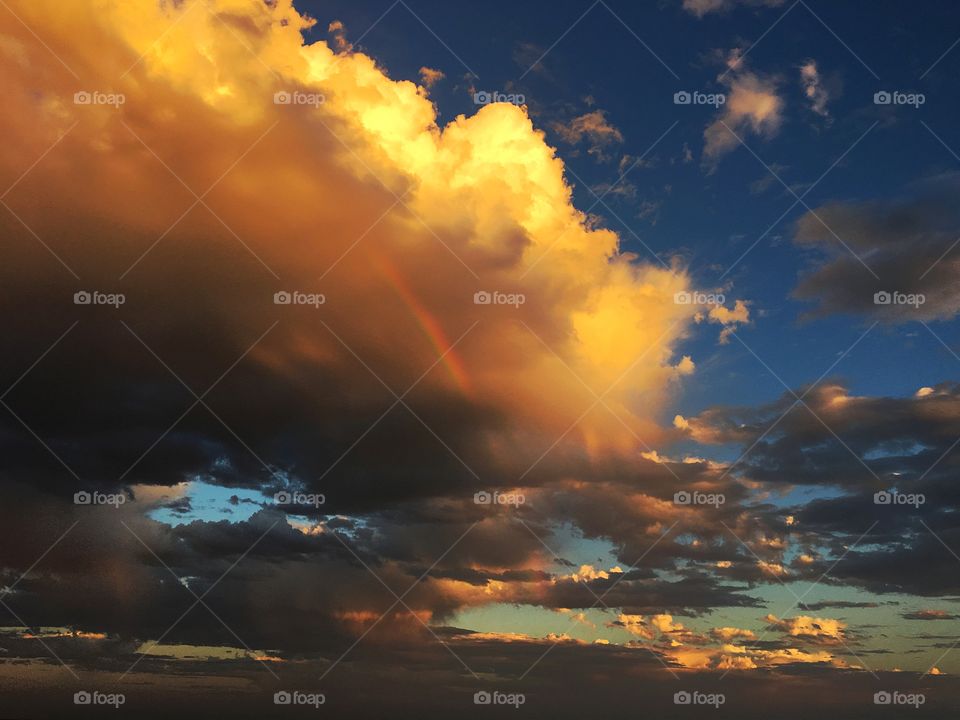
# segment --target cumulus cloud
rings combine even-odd
[[[323,483],[332,498],[361,500],[384,474],[409,472],[410,483],[387,485],[416,494],[451,474],[520,477],[582,411],[575,373],[599,392],[611,387],[606,402],[619,414],[590,413],[553,452],[560,456],[574,445],[633,447],[633,432],[656,439],[653,405],[663,403],[670,385],[693,367],[672,356],[694,313],[671,300],[687,283],[685,272],[647,264],[619,251],[615,233],[592,228],[572,203],[562,164],[520,107],[497,103],[438,128],[432,104],[413,83],[391,81],[367,56],[319,43],[304,46],[300,34],[310,23],[280,1],[270,5],[227,3],[218,18],[204,12],[185,14],[165,37],[161,52],[142,30],[178,19],[183,8],[150,5],[136,24],[111,4],[94,18],[77,8],[75,24],[95,23],[104,61],[143,58],[131,71],[125,106],[119,109],[72,105],[73,82],[7,61],[3,69],[12,95],[3,130],[20,149],[4,159],[13,177],[78,120],[47,163],[39,164],[7,200],[40,237],[65,238],[54,249],[88,283],[116,286],[129,296],[127,324],[163,359],[196,386],[208,385],[282,318],[220,385],[265,388],[254,402],[227,391],[217,398],[218,414],[261,456],[301,478],[320,478],[384,410],[385,384],[399,394],[425,373],[409,403],[428,427],[443,427],[441,442],[401,407],[365,437],[363,466],[350,451]],[[53,353],[41,371],[67,385],[80,375],[87,383],[68,411],[56,407],[57,392],[39,381],[20,386],[20,407],[33,406],[30,424],[80,417],[89,403],[127,406],[116,372],[137,382],[177,388],[177,380],[143,361],[147,350],[121,326],[131,343],[118,346],[108,363]],[[132,470],[129,480],[176,481],[199,472],[237,483],[260,483],[264,469],[213,417],[192,416]],[[6,263],[5,298],[31,297],[38,312],[31,329],[10,316],[8,330],[21,333],[22,357],[7,356],[10,368],[29,366],[59,323],[60,311],[50,298],[69,300],[77,287],[69,272],[49,280],[52,259],[9,214],[2,222],[24,242],[17,263]],[[156,438],[154,417],[175,418],[184,397],[158,389],[156,402],[136,404],[137,420],[124,423],[122,440],[113,419],[101,418],[102,453],[72,458],[87,477],[118,478]],[[273,292],[294,289],[325,293],[326,305],[313,314],[272,304]],[[573,126],[589,142],[618,142],[620,133],[595,114]],[[199,206],[167,231],[193,198],[158,158],[198,193],[232,165],[206,201],[218,217]],[[523,292],[527,302],[518,309],[474,304],[475,291]],[[115,341],[117,326],[100,315],[75,336],[78,343]],[[67,62],[94,65],[89,46],[58,35]],[[324,99],[317,106],[273,103],[275,92],[316,93]],[[26,190],[39,188],[66,199],[53,213],[40,210]],[[206,360],[193,358],[178,339],[203,335],[214,349]],[[418,447],[423,461],[421,470],[385,459]],[[37,27],[49,23],[47,8],[38,3],[26,11]],[[193,259],[185,277],[170,278],[184,251]],[[66,427],[50,441],[56,451],[72,443]],[[62,171],[96,167],[90,183]],[[370,466],[371,450],[383,442],[382,467]],[[107,70],[87,82],[106,87],[115,80]],[[189,113],[191,132],[169,131]],[[124,227],[123,242],[103,227]]]
[[[769,613],[764,619],[769,623],[769,627],[780,631],[790,636],[817,644],[839,644],[845,641],[844,632],[847,624],[839,620],[800,615],[790,618],[779,618]]]

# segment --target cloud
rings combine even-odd
[[[725,73],[720,79],[727,87],[726,100],[718,118],[704,130],[704,162],[713,166],[722,157],[738,147],[742,141],[749,142],[751,135],[766,139],[776,135],[782,123],[783,101],[777,92],[776,79],[763,77],[753,72],[742,69],[742,61],[734,60],[731,66],[737,71]]]
[[[875,608],[880,606],[880,603],[868,601],[822,601],[814,603],[800,603],[797,607],[801,610],[815,612],[825,609],[842,609],[865,608]],[[883,603],[886,604],[897,604],[895,603]]]
[[[611,159],[605,152],[610,145],[620,144],[624,141],[621,132],[606,119],[605,112],[601,110],[595,110],[574,118],[566,123],[558,122],[553,124],[553,130],[558,134],[562,141],[570,145],[577,145],[586,140],[588,147],[587,152],[598,161],[605,161]]]
[[[904,397],[856,396],[840,383],[828,380],[810,390],[800,387],[773,402],[756,407],[713,407],[694,417],[679,416],[675,421],[676,430],[701,443],[734,443],[742,456],[729,473],[745,484],[771,492],[803,485],[826,493],[780,511],[759,511],[756,526],[735,530],[766,564],[775,563],[793,577],[815,579],[832,565],[830,554],[848,553],[832,574],[837,583],[855,585],[871,592],[890,593],[898,592],[937,597],[960,592],[955,575],[950,574],[952,556],[939,544],[960,542],[960,530],[954,509],[960,501],[954,480],[957,461],[952,451],[959,432],[957,407],[960,397],[955,383],[943,383]],[[762,551],[761,531],[767,539],[779,528],[789,533],[789,544],[797,553],[795,561],[786,565],[781,551]],[[879,491],[900,493],[905,500],[913,497],[926,514],[922,523],[911,506],[888,504],[875,496]],[[744,571],[743,563],[735,563],[722,573],[734,578]],[[845,606],[813,603],[808,609]],[[828,553],[818,552],[827,538]],[[864,531],[859,547],[851,548]]]
[[[651,616],[620,614],[617,620],[607,626],[622,628],[637,639],[636,643],[660,652],[678,667],[701,670],[712,669],[726,670],[731,669],[749,670],[774,667],[787,664],[822,664],[844,667],[846,662],[823,649],[811,651],[786,645],[770,648],[750,646],[757,639],[753,631],[731,627],[714,628],[707,634],[697,633],[674,621],[672,616],[663,614]],[[839,644],[843,638],[839,635],[829,635],[835,621],[822,621],[812,618],[797,618],[786,621],[778,621],[771,614],[765,620],[778,623],[777,629],[783,629],[790,638],[822,645]]]
[[[792,618],[779,618],[769,613],[764,619],[769,623],[769,627],[785,633],[790,636],[816,644],[842,644],[846,639],[844,632],[847,624],[839,620],[800,615]]]
[[[419,72],[423,85],[428,88],[432,88],[439,81],[446,77],[442,71],[424,66],[420,68]]]
[[[737,326],[750,322],[749,303],[743,300],[736,299],[733,308],[728,308],[723,305],[716,305],[710,308],[706,317],[709,322],[721,324],[722,328],[719,339],[721,344],[729,343],[729,336],[736,330]]]
[[[621,419],[604,412],[589,415],[553,450],[543,467],[585,447],[600,454],[633,447],[635,433],[656,440],[655,411],[691,363],[679,366],[672,350],[692,325],[693,310],[671,300],[688,282],[682,268],[663,269],[619,252],[615,233],[593,228],[573,204],[563,165],[521,108],[498,102],[439,128],[433,106],[414,83],[391,81],[368,56],[347,49],[337,55],[324,41],[303,46],[300,32],[310,25],[284,1],[270,4],[225,4],[219,16],[148,3],[135,26],[112,4],[96,15],[78,8],[71,17],[77,28],[96,27],[96,44],[51,30],[68,63],[91,63],[89,86],[113,87],[112,67],[97,75],[99,52],[119,63],[146,54],[128,75],[127,102],[120,110],[72,104],[73,82],[7,61],[11,108],[2,130],[21,149],[6,156],[4,168],[15,178],[76,121],[47,163],[40,163],[8,197],[11,206],[40,237],[65,239],[55,249],[83,279],[49,277],[55,261],[11,215],[2,222],[21,241],[17,262],[5,263],[3,297],[34,303],[34,323],[6,317],[6,330],[19,334],[21,349],[3,360],[10,372],[27,367],[62,330],[64,308],[71,319],[91,316],[69,302],[74,291],[101,284],[128,293],[126,324],[198,393],[243,356],[208,399],[229,428],[208,413],[191,413],[134,467],[137,459],[190,402],[190,395],[128,330],[105,314],[91,318],[10,397],[81,477],[109,484],[133,466],[124,482],[173,483],[199,475],[220,483],[258,487],[265,482],[315,483],[342,510],[441,492],[475,492],[473,475],[519,478],[582,411],[578,376],[599,392],[612,385],[605,401]],[[276,290],[322,291],[327,301],[317,312],[273,305]],[[18,470],[45,460],[21,428],[4,438]],[[620,134],[597,113],[573,126],[590,143],[619,142]],[[475,305],[475,291],[523,292],[520,309]],[[172,226],[194,199],[163,164],[199,193],[230,168],[206,200],[216,217],[200,205]],[[400,406],[368,430],[393,399],[382,382],[399,395],[423,374],[408,403],[420,420]],[[274,104],[274,92],[317,93],[318,105]],[[51,25],[50,7],[38,2],[24,18],[36,28]],[[108,359],[74,352],[78,346],[115,346]],[[65,200],[49,211],[36,205],[37,189]],[[178,18],[158,48],[143,28],[165,27]],[[203,360],[187,349],[200,337],[213,349]],[[127,416],[88,410],[103,407],[131,409]],[[239,396],[246,387],[262,388],[255,399]]]
[[[714,407],[695,417],[685,417],[675,423],[699,442],[712,443],[732,442],[754,447],[744,461],[744,472],[751,480],[766,483],[818,484],[865,490],[873,486],[874,478],[851,456],[851,452],[881,476],[905,490],[948,449],[960,430],[953,413],[960,400],[957,388],[951,383],[938,385],[934,392],[904,397],[855,396],[842,384],[827,381],[813,388],[804,397],[805,406],[794,406],[797,397],[787,392],[775,402],[756,407]],[[936,469],[926,475],[926,482],[935,483]],[[849,467],[850,471],[838,475],[837,467]],[[846,447],[840,444],[832,433],[842,438]],[[849,461],[864,472],[855,472]],[[798,388],[795,392],[802,396],[805,388]]]
[[[953,620],[958,619],[957,615],[941,610],[926,609],[917,611],[901,613],[901,617],[910,620],[924,620],[928,621],[935,620]]]
[[[9,30],[29,60],[0,54],[9,110],[0,119],[8,146],[0,165],[10,178],[39,161],[5,199],[32,231],[7,214],[0,221],[12,248],[0,269],[3,307],[31,309],[0,316],[11,345],[0,360],[6,378],[31,370],[4,398],[32,431],[8,415],[1,424],[5,501],[0,509],[2,581],[9,586],[77,519],[70,541],[56,547],[8,598],[39,626],[71,628],[49,639],[92,666],[123,671],[146,643],[162,636],[196,593],[208,591],[210,607],[261,656],[323,668],[364,635],[355,666],[365,682],[389,665],[444,675],[426,649],[440,634],[480,667],[522,673],[556,639],[562,669],[591,667],[610,675],[669,662],[688,667],[840,666],[829,651],[786,647],[740,648],[750,630],[696,631],[694,619],[719,608],[761,608],[755,587],[775,581],[769,568],[816,579],[831,553],[815,551],[803,528],[829,528],[829,510],[798,508],[799,529],[786,530],[779,510],[760,504],[743,511],[756,487],[828,476],[815,445],[810,465],[791,466],[778,451],[805,447],[810,428],[792,417],[764,457],[780,463],[780,478],[758,463],[730,473],[727,464],[650,450],[690,433],[738,442],[758,439],[760,423],[790,400],[739,411],[749,422],[734,424],[729,409],[707,410],[674,430],[660,423],[680,383],[697,366],[677,349],[696,329],[697,308],[673,302],[690,280],[680,264],[662,267],[620,251],[617,234],[597,227],[574,206],[563,163],[523,108],[497,102],[441,126],[424,87],[396,80],[346,41],[342,24],[330,24],[331,42],[302,43],[311,23],[288,2],[203,4],[103,3],[95,8],[44,1],[17,5],[18,12],[90,85],[125,93],[120,108],[74,105],[75,84],[23,25]],[[465,610],[521,606],[552,618],[563,608],[581,630],[595,621],[585,611],[605,592],[629,636],[653,635],[655,658],[638,646],[602,647],[558,633],[541,637],[444,627]],[[142,663],[161,679],[173,655],[186,671],[241,677],[252,657],[238,650],[236,637],[197,608]],[[565,525],[613,549],[610,563],[555,562],[538,539]],[[900,409],[916,430],[942,440],[956,389],[938,384]],[[226,487],[258,511],[240,521],[203,519],[188,485],[197,481]],[[853,407],[887,450],[898,448],[875,405],[833,387],[817,408]],[[599,113],[566,129],[592,148],[620,144],[623,136]],[[98,288],[126,293],[124,310],[72,304],[73,292]],[[887,583],[877,557],[849,554],[850,582]],[[279,489],[324,493],[323,507],[279,508],[268,500]],[[476,504],[473,493],[495,487],[524,494],[530,502],[515,509]],[[729,504],[699,508],[671,502],[678,487],[724,494]],[[120,508],[73,505],[79,489],[116,491],[128,499]],[[750,320],[746,301],[705,315],[725,332]],[[273,303],[274,292],[323,293],[318,307]],[[790,532],[816,561],[803,570],[789,563]],[[492,292],[525,297],[513,306],[474,301]],[[150,516],[165,507],[191,520],[172,527]],[[404,594],[409,610],[397,608],[383,584]],[[730,537],[730,528],[762,558],[760,564]],[[80,277],[76,280],[37,240],[39,237]],[[595,395],[604,392],[604,406],[583,415]],[[943,473],[929,479],[947,497]]]
[[[822,117],[828,118],[830,115],[826,107],[829,100],[829,95],[822,83],[816,62],[811,59],[800,66],[800,76],[805,95],[809,101],[811,110]]]
[[[786,0],[683,0],[682,5],[683,9],[699,18],[711,13],[716,13],[727,12],[738,6],[753,7],[777,7],[783,4]]]
[[[350,52],[353,48],[352,44],[346,40],[346,27],[342,21],[336,20],[329,23],[328,28],[328,32],[332,38],[334,47],[340,52]]]
[[[960,269],[960,255],[954,245],[960,233],[960,212],[954,200],[960,189],[960,173],[949,173],[929,178],[909,186],[898,196],[886,199],[828,203],[805,214],[797,222],[794,239],[797,246],[814,252],[820,257],[801,278],[793,293],[796,298],[816,304],[808,316],[815,317],[837,314],[859,315],[888,324],[951,319],[960,311],[960,289],[953,280]]]
[[[472,501],[477,490],[508,485],[532,499],[522,517],[545,538],[557,522],[569,522],[634,562],[673,521],[717,535],[723,510],[675,507],[674,476],[738,499],[746,492],[710,462],[640,457],[637,442],[658,444],[675,436],[659,419],[682,379],[695,372],[695,362],[675,349],[695,331],[697,308],[673,302],[690,284],[683,266],[647,263],[619,249],[619,238],[574,207],[563,163],[522,108],[499,102],[440,126],[424,87],[390,79],[369,56],[353,51],[339,23],[329,25],[332,41],[304,45],[301,33],[313,25],[288,3],[222,2],[211,9],[149,2],[63,9],[52,1],[25,4],[23,19],[56,46],[65,63],[85,68],[85,84],[126,94],[120,108],[73,104],[74,80],[57,70],[26,28],[15,29],[30,63],[0,55],[10,107],[0,122],[12,150],[0,159],[3,171],[16,178],[60,138],[5,200],[81,279],[75,279],[11,214],[0,221],[16,247],[0,268],[3,307],[31,306],[31,315],[2,313],[4,331],[19,340],[0,359],[6,377],[16,378],[42,358],[5,398],[38,437],[8,414],[0,426],[7,503],[1,509],[3,581],[10,584],[77,518],[76,537],[17,587],[10,603],[31,607],[31,622],[103,633],[129,650],[162,636],[191,594],[209,589],[211,608],[253,648],[275,648],[283,658],[335,654],[363,635],[394,602],[367,568],[405,595],[412,612],[391,610],[363,642],[380,648],[431,642],[428,630],[470,608],[523,605],[543,611],[590,608],[602,587],[614,607],[654,615],[760,605],[743,587],[694,570],[662,578],[653,569],[677,570],[678,555],[717,560],[718,549],[663,540],[642,572],[601,565],[566,576],[516,518]],[[212,521],[188,487],[197,481],[265,496],[255,514]],[[163,642],[171,646],[236,648],[236,637],[199,613],[187,616]],[[623,137],[597,112],[571,127],[579,142],[607,148]],[[73,293],[97,288],[126,294],[122,317],[111,308],[72,304]],[[99,489],[129,498],[120,510],[71,504],[75,491]],[[278,508],[268,499],[281,489],[325,494],[322,507]],[[318,307],[274,303],[275,292],[324,294]],[[516,306],[476,303],[474,293],[523,294]],[[593,398],[583,384],[604,395],[604,408],[582,415]],[[152,517],[159,509],[185,520],[173,527]],[[174,570],[175,578],[132,536],[133,531]],[[266,610],[283,597],[283,618]],[[626,478],[644,483],[624,492]]]
[[[729,643],[736,639],[753,640],[757,639],[755,633],[749,630],[732,627],[719,627],[711,629],[711,635],[716,639],[725,643]]]

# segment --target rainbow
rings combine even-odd
[[[379,254],[374,254],[374,263],[400,297],[435,350],[438,357],[443,356],[442,363],[458,388],[465,393],[470,393],[469,377],[462,360],[455,349],[451,349],[452,342],[448,339],[442,327],[436,318],[419,300],[407,281],[393,263]]]

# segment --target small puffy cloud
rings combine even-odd
[[[659,614],[651,617],[650,622],[659,632],[664,634],[681,632],[685,630],[684,624],[674,622],[673,617],[668,614]]]
[[[616,566],[607,571],[602,570],[588,564],[580,566],[578,571],[569,575],[564,577],[575,582],[588,582],[599,579],[608,580],[611,574],[622,574],[623,570],[620,567]]]
[[[595,110],[574,118],[567,123],[557,122],[553,124],[553,129],[564,142],[570,145],[577,145],[586,140],[588,147],[587,152],[595,157],[599,161],[609,160],[606,150],[609,146],[623,143],[623,136],[620,130],[607,121],[604,110]]]
[[[337,51],[342,53],[349,52],[353,49],[353,45],[346,40],[346,27],[342,21],[336,20],[328,24],[328,32],[332,39],[333,46]]]
[[[736,299],[733,309],[720,305],[712,307],[707,314],[707,318],[709,322],[721,324],[722,328],[720,335],[720,343],[725,344],[729,341],[729,337],[735,330],[738,325],[745,324],[750,321],[750,315],[747,301]]]
[[[724,643],[729,643],[736,639],[755,640],[756,636],[754,632],[750,630],[733,627],[718,627],[713,629],[709,632],[713,638]]]
[[[806,61],[800,68],[801,83],[806,97],[809,101],[811,110],[822,117],[830,117],[826,107],[829,99],[829,95],[821,80],[816,62],[812,59]]]
[[[788,571],[782,564],[778,563],[769,562],[762,560],[757,560],[757,566],[763,574],[773,577],[781,577],[787,575]]]
[[[704,133],[704,160],[713,165],[724,155],[735,149],[740,143],[737,136],[746,143],[749,134],[768,139],[776,134],[782,123],[783,100],[777,93],[777,81],[748,71],[722,75],[722,80],[727,86],[726,100],[717,119],[707,127]],[[738,68],[741,64],[737,59],[733,65]]]
[[[818,644],[835,644],[844,642],[846,624],[839,620],[802,615],[791,618],[779,618],[769,613],[764,618],[771,629],[776,629],[790,636]]]
[[[424,86],[431,89],[437,82],[445,78],[445,74],[442,71],[425,66],[422,66],[419,70],[421,81]]]
[[[621,613],[618,617],[617,621],[611,625],[621,627],[634,636],[652,641],[656,634],[654,630],[647,621],[645,617],[641,615],[627,614]]]

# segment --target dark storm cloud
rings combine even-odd
[[[707,441],[740,443],[746,455],[733,472],[761,482],[773,484],[831,485],[854,490],[879,489],[893,485],[905,492],[912,487],[935,493],[939,501],[956,503],[959,498],[940,476],[955,466],[956,458],[944,454],[960,433],[960,386],[948,382],[907,397],[864,397],[851,395],[843,385],[830,383],[818,386],[806,396],[802,387],[767,405],[755,407],[716,407],[690,420],[693,437]],[[915,485],[926,472],[924,485]],[[797,396],[803,396],[803,403],[797,403]]]
[[[960,191],[960,174],[950,173],[916,183],[898,198],[857,202],[834,202],[812,210],[798,221],[794,241],[800,247],[815,251],[814,267],[802,276],[794,292],[797,299],[817,303],[810,315],[848,314],[861,315],[887,323],[951,319],[960,311],[960,284],[956,281],[960,270],[960,252],[955,244],[960,236],[960,208],[955,201]],[[922,304],[897,301],[893,293],[924,296]]]
[[[730,473],[746,482],[757,482],[769,489],[799,485],[820,487],[832,493],[780,510],[755,506],[755,530],[733,528],[765,562],[781,562],[773,552],[764,553],[758,539],[775,529],[805,555],[796,554],[781,578],[821,580],[827,585],[852,585],[877,593],[910,593],[930,597],[956,594],[958,561],[947,549],[960,547],[960,524],[956,521],[960,495],[955,479],[958,465],[955,441],[960,434],[960,392],[956,383],[943,383],[906,397],[854,396],[842,385],[828,382],[813,389],[800,405],[792,393],[761,407],[714,407],[689,420],[689,434],[702,442],[738,444],[742,456]],[[749,581],[758,568],[728,556],[733,566],[719,571],[723,576]],[[795,518],[787,529],[781,523],[785,513]]]

